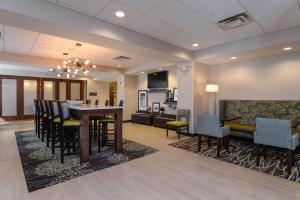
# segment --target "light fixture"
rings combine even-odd
[[[285,47],[281,50],[285,51],[288,51],[293,49],[293,48],[289,46],[290,47]]]
[[[115,11],[115,16],[120,17],[118,18],[122,18],[125,17],[125,13],[122,11],[117,11],[116,13]]]
[[[162,70],[161,66],[159,69],[158,67],[158,70]]]
[[[143,74],[146,72],[143,71],[139,73]]]
[[[196,47],[200,46],[199,45],[198,43],[195,43],[191,46]]]
[[[219,85],[215,84],[206,84],[205,89],[206,92],[209,93],[214,93],[214,113],[216,116],[216,94],[219,90]]]
[[[232,60],[236,60],[238,58],[234,56],[229,58]]]
[[[89,71],[88,72],[87,68],[96,68],[96,65],[94,64],[90,64],[90,60],[88,59],[84,59],[80,58],[77,54],[77,57],[70,58],[65,60],[62,62],[62,66],[58,65],[57,67],[57,71],[58,73],[57,77],[61,77],[64,75],[69,79],[70,77],[75,78],[75,75],[78,74],[79,71],[82,71],[84,75],[87,75]],[[74,45],[78,48],[82,46],[82,44],[81,43],[77,43]],[[68,53],[63,53],[63,55],[68,55]]]
[[[49,69],[50,72],[52,72],[56,69],[50,68],[52,69]]]

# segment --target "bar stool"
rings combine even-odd
[[[101,125],[101,129],[103,145],[107,145],[112,146],[109,144],[107,144],[107,142],[111,142],[115,140],[114,139],[110,140],[108,139],[108,135],[110,134],[114,134],[114,129],[108,129],[108,125],[110,124],[114,124],[115,122],[114,116],[110,115],[106,115],[108,116],[102,117],[103,118],[99,120],[99,121]],[[119,107],[123,107],[124,100],[120,100],[119,105]]]
[[[77,153],[76,152],[76,144],[77,142],[79,147],[79,141],[80,125],[80,121],[75,119],[72,119],[71,120],[67,102],[65,101],[58,101],[58,109],[60,120],[59,125],[59,129],[58,133],[59,133],[60,144],[61,156],[61,163],[64,163],[64,156],[66,155],[70,155],[71,153],[70,154],[71,144],[72,146],[73,154]],[[67,153],[65,153],[65,150],[67,150]]]
[[[34,104],[35,120],[35,131],[38,136],[38,138],[40,138],[41,124],[42,124],[41,119],[41,114],[42,116],[39,103],[40,102],[36,99],[34,99]]]
[[[55,152],[55,148],[60,148],[60,145],[56,145],[59,144],[59,131],[60,119],[58,109],[58,105],[57,101],[53,100],[54,101],[49,101],[49,107],[51,118],[51,144],[52,154],[56,153]]]

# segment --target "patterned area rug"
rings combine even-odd
[[[64,164],[60,164],[60,153],[58,148],[53,156],[51,153],[51,148],[47,148],[45,143],[40,141],[37,137],[34,131],[26,131],[22,132],[16,132],[16,138],[20,156],[26,181],[28,190],[30,192],[53,185],[100,170],[132,160],[159,151],[157,150],[129,140],[123,140],[123,150],[122,154],[115,154],[112,147],[102,146],[100,153],[97,153],[97,144],[95,141],[92,145],[92,153],[89,163],[80,165],[79,160],[79,155],[75,155],[65,156],[65,160]]]
[[[201,152],[197,152],[198,142],[198,137],[194,137],[189,139],[180,141],[170,144],[172,146],[189,151],[213,158],[255,170],[259,171],[265,174],[272,176],[276,176],[300,183],[300,154],[299,147],[295,154],[295,166],[293,167],[290,176],[286,172],[287,153],[283,150],[279,150],[268,148],[265,149],[263,153],[265,157],[261,156],[260,165],[258,168],[256,165],[256,147],[251,141],[247,140],[243,140],[235,138],[230,138],[229,149],[228,153],[223,147],[219,158],[216,155],[217,144],[216,140],[211,139],[211,147],[208,146],[207,138],[202,137]]]

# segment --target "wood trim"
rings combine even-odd
[[[37,98],[40,99],[44,99],[44,81],[53,81],[55,85],[55,99],[59,101],[59,92],[60,94],[59,87],[59,83],[61,82],[65,82],[66,84],[66,99],[70,100],[71,96],[71,83],[80,83],[80,99],[83,100],[84,98],[84,89],[87,85],[85,80],[68,80],[64,79],[46,78],[33,77],[25,76],[0,75],[0,116],[1,116],[6,120],[11,121],[9,120],[34,119],[34,115],[24,115],[24,80],[36,80],[37,82]],[[16,96],[17,100],[17,115],[15,116],[2,116],[2,79],[15,79],[17,82],[17,92]]]
[[[40,85],[40,92],[41,90],[40,95],[40,97],[43,101],[44,99],[44,82],[45,81],[41,80]]]
[[[60,97],[59,93],[60,95],[60,89],[59,85],[60,81],[59,80],[55,80],[55,100],[59,100],[60,99],[59,95]]]
[[[2,116],[2,79],[0,76],[0,116]]]
[[[80,82],[80,100],[84,100],[84,82],[82,82],[84,81]]]
[[[66,82],[66,98],[67,100],[71,100],[71,83],[68,79]]]
[[[24,80],[27,80],[23,78],[25,77],[18,77],[17,80],[17,96],[16,94],[17,98],[17,119],[23,119],[24,115]]]

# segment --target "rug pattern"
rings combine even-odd
[[[24,131],[15,133],[20,156],[28,190],[30,192],[63,182],[84,175],[132,160],[159,151],[153,148],[128,140],[123,139],[123,152],[119,154],[114,154],[113,147],[101,146],[101,152],[97,154],[97,143],[93,141],[92,148],[92,154],[90,157],[90,162],[87,164],[80,164],[79,155],[73,155],[65,156],[65,163],[61,165],[60,158],[60,153],[59,149],[55,149],[55,154],[52,155],[51,148],[47,148],[45,143],[38,139],[34,131]]]
[[[295,164],[292,170],[290,176],[286,171],[287,164],[287,159],[286,151],[282,150],[278,150],[271,148],[265,148],[261,157],[260,164],[257,168],[256,163],[256,148],[252,141],[247,140],[243,140],[235,138],[230,139],[228,153],[223,147],[220,153],[220,157],[216,157],[217,144],[217,140],[211,140],[211,147],[208,147],[207,137],[202,136],[201,151],[197,153],[198,141],[198,137],[194,137],[184,140],[180,141],[170,144],[171,146],[212,158],[220,160],[237,165],[255,170],[263,173],[270,176],[276,176],[300,183],[300,153],[299,148],[295,153]]]

